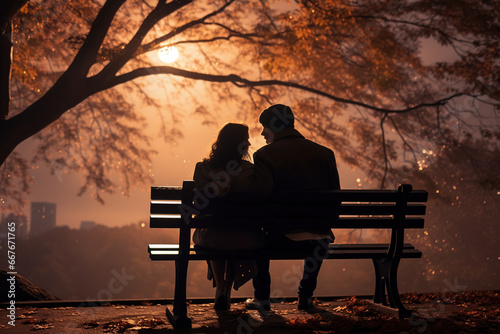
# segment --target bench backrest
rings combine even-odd
[[[309,227],[352,228],[419,228],[424,227],[425,203],[429,194],[424,190],[412,190],[411,185],[400,185],[397,190],[348,190],[326,191],[301,191],[277,193],[266,196],[245,193],[231,194],[220,200],[209,193],[195,190],[193,181],[184,181],[183,187],[151,187],[151,204],[150,227],[155,228],[225,227],[234,226],[236,221],[240,224],[256,224],[262,227],[303,227],[305,223]],[[193,218],[204,212],[203,218]]]

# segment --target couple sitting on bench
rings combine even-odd
[[[272,106],[261,113],[259,121],[264,128],[262,132],[267,144],[253,154],[254,165],[249,160],[249,141],[248,126],[241,124],[229,123],[221,129],[208,157],[196,165],[194,176],[195,187],[199,190],[211,192],[222,198],[232,192],[248,192],[269,193],[279,191],[302,190],[337,190],[341,188],[334,154],[332,150],[306,139],[294,128],[294,116],[289,106],[277,104]],[[197,246],[222,250],[258,249],[264,247],[282,252],[291,251],[300,251],[315,254],[326,253],[329,243],[333,242],[334,237],[330,229],[290,229],[284,228],[263,231],[259,228],[245,229],[196,228],[192,239]],[[248,309],[270,310],[270,285],[269,260],[241,261],[209,260],[209,275],[213,277],[216,288],[214,308],[220,310],[227,310],[230,306],[230,296],[232,288],[237,289],[247,281],[253,278],[254,298],[245,302]],[[321,256],[313,256],[315,264],[304,262],[304,272],[299,288],[298,309],[308,309],[314,307],[312,300],[322,262]]]

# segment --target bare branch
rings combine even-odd
[[[220,8],[212,12],[197,20],[190,21],[190,22],[182,26],[181,26],[167,34],[152,41],[146,44],[142,45],[141,49],[142,49],[146,52],[153,49],[157,46],[163,42],[172,38],[177,35],[178,35],[187,30],[196,26],[204,23],[208,19],[221,13],[230,5],[234,2],[234,0],[230,0]]]
[[[388,23],[401,24],[413,26],[424,29],[428,29],[433,31],[447,40],[451,44],[453,44],[453,41],[462,43],[473,44],[473,42],[462,39],[452,36],[441,29],[434,27],[429,24],[414,22],[406,20],[393,19],[381,16],[356,15],[358,16],[352,16],[355,18],[369,19],[380,20]]]
[[[69,67],[67,72],[76,72],[85,77],[89,69],[95,62],[99,50],[107,34],[114,17],[116,13],[126,0],[107,0],[94,21],[86,39]]]
[[[134,55],[141,45],[143,40],[147,34],[155,25],[158,21],[192,2],[193,0],[178,0],[165,4],[160,0],[157,5],[143,21],[141,25],[135,34],[120,54],[109,62],[102,70],[99,75],[107,77],[115,75]]]
[[[279,80],[260,80],[254,81],[246,79],[234,74],[226,75],[218,75],[199,73],[167,66],[155,66],[148,68],[140,68],[116,77],[105,86],[101,86],[99,90],[104,90],[118,85],[125,82],[141,77],[157,74],[169,74],[197,80],[222,83],[229,82],[239,87],[279,86],[298,89],[319,95],[337,102],[347,104],[358,106],[378,112],[399,114],[410,112],[414,110],[426,107],[435,107],[446,104],[448,101],[461,96],[470,96],[469,94],[463,93],[457,93],[433,102],[423,103],[406,108],[396,109],[390,109],[378,107],[361,102],[342,98],[320,90],[307,86],[292,82],[288,82]]]
[[[228,34],[230,35],[222,36],[216,36],[211,38],[194,40],[188,40],[180,41],[169,44],[169,46],[185,44],[190,44],[209,43],[214,42],[220,40],[229,40],[232,38],[241,38],[251,40],[250,36],[251,37],[256,37],[259,35],[253,34]],[[144,50],[147,51],[152,51],[150,50]]]
[[[395,122],[390,116],[389,119],[395,130],[401,140],[403,144],[403,148],[406,149],[406,146],[412,154],[415,162],[417,159],[417,157],[416,157],[414,148],[411,146],[401,132],[399,128]]]

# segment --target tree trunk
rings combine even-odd
[[[0,35],[0,122],[5,121],[7,117],[9,112],[10,96],[10,83],[12,60],[12,34],[11,23],[6,28]]]
[[[13,48],[12,39],[12,18],[29,0],[18,0],[14,1],[3,1],[0,5],[0,167],[8,156],[21,141],[17,141],[18,135],[20,129],[12,128],[7,120],[10,108],[10,85],[12,61],[12,52]]]
[[[12,51],[13,47],[12,40],[12,19],[16,14],[29,0],[2,0],[0,3],[0,122],[5,121],[7,118],[9,113],[10,97],[10,80],[12,61]],[[0,132],[0,137],[3,137],[2,132]],[[3,141],[0,141],[0,145],[3,145]]]

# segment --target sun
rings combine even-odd
[[[165,63],[172,63],[176,61],[178,59],[179,53],[176,47],[174,46],[168,46],[161,48],[158,52],[158,56],[161,61]]]

